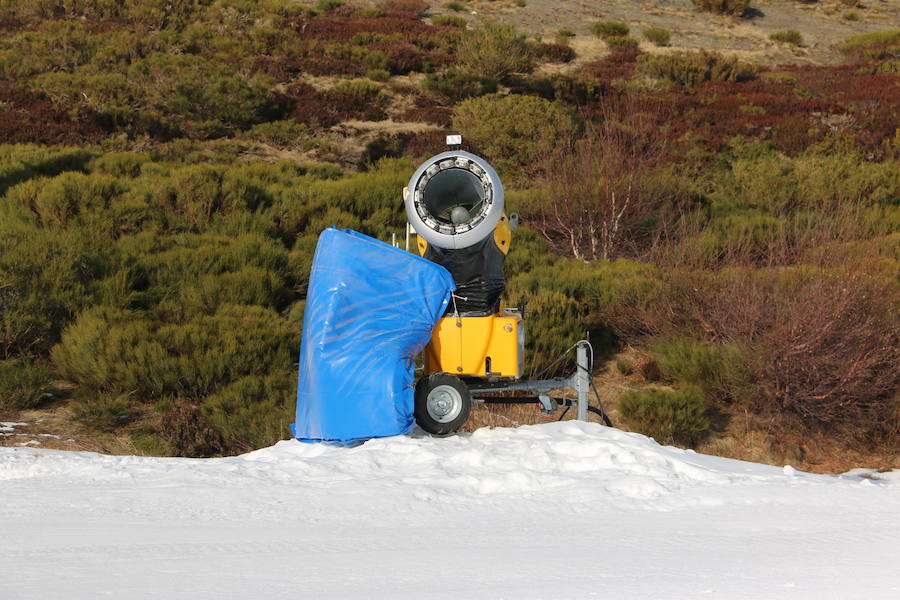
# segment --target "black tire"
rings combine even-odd
[[[418,382],[415,389],[415,408],[414,415],[417,423],[426,432],[437,435],[447,435],[458,431],[466,421],[471,409],[471,395],[465,383],[456,376],[445,373],[435,373],[421,378]]]

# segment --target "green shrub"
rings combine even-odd
[[[737,16],[741,16],[751,7],[751,0],[692,0],[695,7],[699,10]]]
[[[262,123],[255,125],[246,133],[247,137],[279,148],[295,148],[310,149],[313,145],[310,140],[312,133],[307,125],[289,120],[281,120]]]
[[[497,80],[465,73],[458,69],[449,69],[441,72],[428,74],[422,85],[425,90],[439,95],[451,103],[456,103],[468,98],[497,92]]]
[[[555,38],[557,43],[568,43],[571,38],[576,37],[575,32],[570,29],[562,28],[557,31]]]
[[[853,11],[849,11],[842,14],[842,19],[846,21],[853,22],[860,21],[860,16],[858,12]]]
[[[201,408],[202,413],[219,432],[228,448],[238,451],[245,451],[271,445],[290,436],[288,426],[293,420],[293,410],[296,391],[296,373],[292,371],[274,375],[244,377],[230,384],[206,399]]]
[[[790,29],[783,31],[773,33],[769,36],[771,40],[798,46],[803,46],[803,38],[800,32],[794,29]]]
[[[160,457],[170,455],[171,451],[166,441],[158,435],[155,429],[149,428],[143,428],[139,430],[132,432],[129,436],[134,447],[138,455],[143,456],[151,456]]]
[[[604,22],[598,22],[591,25],[590,30],[592,34],[605,40],[614,37],[625,36],[629,34],[630,29],[625,23],[612,21],[608,21]]]
[[[128,393],[116,395],[102,394],[94,397],[89,392],[81,393],[79,398],[74,402],[71,408],[72,420],[90,428],[102,431],[111,431],[133,420],[136,416],[130,402]]]
[[[241,377],[285,368],[290,365],[298,343],[298,332],[276,313],[262,307],[224,305],[213,315],[193,315],[189,323],[179,324],[170,322],[181,314],[161,315],[168,317],[168,324],[156,323],[131,312],[101,307],[87,311],[63,334],[61,343],[53,349],[53,360],[63,373],[75,381],[92,389],[116,392],[136,392],[141,399],[158,398],[168,393],[191,397],[203,397],[218,387]]]
[[[893,45],[900,44],[900,29],[893,29],[895,30],[868,32],[850,37],[838,46],[838,50],[845,54],[858,50],[863,50],[871,47],[875,47],[885,45]]]
[[[453,126],[478,147],[508,176],[521,177],[525,171],[534,170],[540,161],[551,154],[556,149],[570,143],[579,128],[564,106],[541,98],[517,95],[487,95],[482,97],[465,100],[454,109]]]
[[[745,358],[738,347],[734,345],[713,345],[676,338],[662,338],[650,346],[662,375],[669,380],[681,384],[693,385],[703,390],[707,398],[719,400],[739,395],[741,390],[748,385],[749,377]]]
[[[322,12],[328,12],[340,7],[346,3],[342,0],[317,0],[315,7],[316,10]]]
[[[681,52],[668,55],[649,54],[639,57],[638,68],[640,72],[652,77],[666,80],[680,85],[693,86],[705,81],[746,81],[754,78],[757,70],[751,65],[740,61],[735,57],[725,57],[718,53],[703,50],[698,52]]]
[[[31,362],[19,359],[0,360],[0,408],[15,410],[27,410],[37,407],[49,394],[51,389],[52,375],[49,369],[41,363]]]
[[[335,58],[344,60],[359,64],[369,69],[389,70],[390,62],[387,56],[382,51],[368,49],[364,47],[352,44],[332,44],[326,47],[326,54]]]
[[[702,391],[696,387],[688,386],[675,391],[656,389],[633,390],[625,393],[618,400],[618,409],[622,420],[629,429],[652,437],[662,444],[674,444],[693,446],[703,441],[710,434],[710,422],[707,415]]]
[[[453,27],[461,29],[465,29],[467,26],[467,21],[465,18],[454,15],[440,15],[432,18],[432,24],[437,27],[444,26]]]
[[[185,306],[211,315],[225,304],[241,304],[262,306],[278,310],[283,308],[292,300],[293,296],[286,286],[284,279],[272,271],[253,266],[247,266],[235,272],[204,276],[194,283],[181,288],[181,297]]]
[[[457,63],[463,71],[472,76],[501,80],[512,73],[529,72],[532,68],[532,54],[531,49],[524,35],[520,34],[513,25],[490,22],[484,22],[480,27],[464,33],[457,46]]]
[[[21,355],[35,355],[44,353],[57,341],[60,331],[81,308],[91,302],[91,282],[102,274],[105,266],[104,256],[90,239],[88,230],[58,231],[40,228],[14,219],[0,219],[0,359]]]
[[[639,50],[639,43],[635,39],[625,36],[614,36],[606,39],[606,44],[612,54],[627,54],[632,53],[637,54]]]
[[[333,90],[355,97],[361,103],[378,103],[382,98],[381,86],[371,81],[364,79],[354,79],[352,80],[344,80],[339,82],[334,86]]]
[[[642,32],[644,38],[657,46],[668,46],[671,38],[671,34],[670,31],[664,28],[654,27],[644,28]]]
[[[631,375],[634,371],[634,364],[629,360],[622,357],[618,357],[615,364],[618,371],[623,375],[627,376]]]
[[[452,11],[457,12],[461,12],[466,10],[466,6],[461,2],[455,0],[445,3],[444,7]]]

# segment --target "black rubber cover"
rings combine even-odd
[[[467,299],[455,299],[460,316],[487,316],[498,312],[500,307],[500,297],[505,289],[505,278],[503,272],[505,254],[497,247],[493,234],[481,241],[464,249],[443,249],[430,244],[427,248],[424,257],[446,268],[452,275],[457,286],[456,295]],[[454,314],[455,304],[451,301],[446,311],[446,315]]]

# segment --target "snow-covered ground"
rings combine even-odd
[[[512,429],[495,429],[441,439],[417,435],[374,440],[352,449],[287,441],[240,457],[217,459],[154,459],[20,448],[0,448],[0,598],[64,600],[107,598],[205,599],[342,598],[609,598],[614,599],[727,598],[900,599],[900,479],[895,472],[872,480],[864,475],[824,476],[706,456],[659,445],[645,437],[591,424],[567,422]]]

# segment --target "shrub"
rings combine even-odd
[[[607,38],[606,43],[612,55],[635,57],[639,54],[639,46],[638,41],[626,36],[615,36]]]
[[[857,35],[849,38],[838,46],[838,50],[846,54],[856,51],[879,46],[900,44],[900,29],[871,32]]]
[[[307,125],[288,120],[282,120],[257,124],[246,133],[247,137],[276,147],[285,148],[299,147],[305,149],[310,147],[311,130]]]
[[[751,7],[751,0],[692,0],[695,7],[699,10],[737,16],[741,16]]]
[[[186,307],[210,314],[214,313],[225,304],[241,304],[262,306],[278,310],[282,309],[294,298],[286,286],[283,278],[271,271],[252,266],[247,266],[236,272],[217,275],[206,275],[194,284],[188,284],[181,289],[181,297]]]
[[[572,61],[576,55],[575,51],[569,46],[565,44],[553,43],[542,43],[535,46],[535,53],[539,58],[549,62],[566,63]]]
[[[506,96],[488,95],[477,98],[471,98],[459,104],[454,110],[453,124],[465,137],[481,148],[500,170],[511,176],[521,177],[524,172],[535,170],[538,162],[558,148],[570,143],[578,128],[574,120],[562,105],[537,97],[514,95]]]
[[[452,11],[459,12],[466,10],[465,5],[461,2],[455,0],[448,2],[444,5],[447,9]]]
[[[320,12],[326,13],[334,10],[343,6],[346,3],[342,0],[317,0],[315,5],[315,9]]]
[[[251,376],[242,378],[223,388],[205,400],[201,408],[202,414],[220,434],[226,446],[234,451],[243,452],[271,445],[289,436],[288,426],[293,420],[293,411],[296,388],[296,372],[286,372],[281,374],[266,376]]]
[[[469,75],[494,79],[501,79],[513,73],[530,71],[532,67],[532,53],[524,35],[520,34],[513,25],[490,22],[485,22],[476,29],[465,32],[459,42],[457,49],[457,64]]]
[[[671,35],[670,31],[664,28],[654,27],[644,28],[642,32],[644,38],[657,46],[668,46],[670,41]]]
[[[628,35],[630,30],[628,26],[621,22],[608,21],[604,22],[598,22],[591,25],[590,30],[592,34],[605,40],[613,37],[624,36]]]
[[[676,443],[680,445],[693,446],[703,441],[710,434],[710,422],[707,415],[702,391],[696,387],[688,386],[678,390],[649,389],[629,391],[619,397],[617,406],[622,420],[628,428],[652,437],[662,444]]]
[[[771,40],[786,43],[791,45],[802,46],[803,44],[803,38],[799,31],[792,29],[773,33],[769,36]]]
[[[566,44],[571,38],[576,37],[575,31],[566,28],[562,28],[557,31],[555,38],[556,43]]]
[[[720,400],[737,396],[749,385],[749,374],[747,370],[747,360],[735,344],[719,345],[706,344],[678,338],[663,338],[654,343],[651,347],[662,375],[669,380],[684,384],[693,385],[703,390],[709,399]]]
[[[48,368],[42,364],[19,359],[11,359],[0,362],[0,408],[15,410],[27,410],[37,407],[49,394],[51,389],[52,375]]]
[[[221,453],[223,449],[223,441],[218,432],[203,415],[199,408],[185,402],[180,402],[165,412],[162,416],[159,434],[168,444],[176,456],[195,457],[206,457]]]
[[[453,104],[469,98],[497,92],[497,80],[469,74],[457,69],[450,69],[439,73],[427,75],[422,85],[426,91],[434,92]]]
[[[849,11],[842,14],[842,18],[846,21],[855,22],[860,20],[860,14],[854,11]]]
[[[87,311],[64,333],[61,343],[53,349],[53,362],[71,379],[93,389],[120,392],[137,392],[142,399],[157,398],[168,393],[200,398],[236,378],[283,368],[290,364],[297,345],[297,332],[275,313],[262,307],[224,305],[215,314],[195,316],[186,324],[171,323],[180,314],[168,315],[169,324],[159,324],[129,312],[102,307]]]
[[[88,231],[62,231],[38,228],[15,219],[6,217],[0,221],[0,359],[23,355],[35,355],[44,353],[57,341],[60,332],[79,310],[91,301],[90,282],[104,271],[103,256],[90,241]],[[0,213],[4,206],[0,201]]]
[[[422,15],[428,10],[429,6],[425,0],[381,0],[377,5],[380,10],[387,12],[404,12],[413,13],[417,15]]]
[[[80,394],[71,408],[72,420],[90,428],[102,431],[111,431],[133,420],[137,416],[129,403],[129,393],[116,395],[102,394],[93,398],[89,392]]]
[[[735,57],[725,57],[720,54],[704,50],[697,52],[681,52],[668,55],[644,55],[639,58],[638,69],[643,73],[652,77],[666,80],[680,85],[693,86],[705,81],[745,81],[754,78],[757,70],[751,65],[740,61]]]
[[[432,25],[439,27],[443,26],[452,27],[463,29],[467,28],[467,21],[465,18],[454,15],[442,15],[432,18]]]
[[[148,427],[144,427],[136,431],[131,432],[129,436],[131,441],[135,448],[137,455],[142,456],[150,456],[161,457],[170,455],[171,451],[166,441],[158,435],[156,429]]]
[[[341,93],[354,97],[358,102],[365,103],[376,103],[380,101],[382,97],[381,89],[379,85],[371,81],[364,79],[355,79],[353,80],[344,80],[337,83],[333,89]]]

